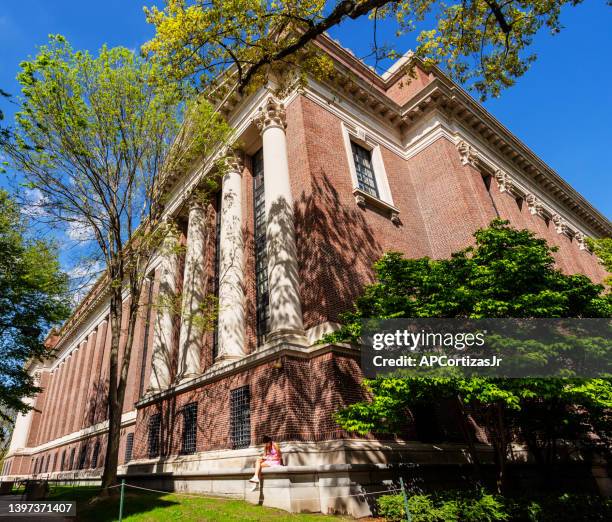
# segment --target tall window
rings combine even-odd
[[[260,149],[252,158],[253,171],[254,217],[255,266],[256,284],[256,310],[257,332],[258,345],[262,344],[267,331],[269,316],[269,304],[267,258],[266,243],[266,222],[265,205],[263,149]]]
[[[143,338],[143,350],[142,355],[140,376],[139,393],[139,398],[142,397],[144,391],[145,375],[148,348],[150,331],[152,305],[154,280],[154,273],[148,279],[148,292],[146,312],[146,317],[145,328]]]
[[[100,442],[96,440],[93,451],[92,455],[91,468],[95,469],[96,467],[97,469],[99,455],[100,447]]]
[[[375,176],[372,164],[372,156],[371,151],[351,141],[351,146],[353,158],[358,184],[358,188],[369,194],[378,198],[379,194]]]
[[[220,264],[221,254],[220,256],[221,240],[221,216],[222,192],[218,191],[216,195],[216,209],[215,232],[216,236],[215,243],[214,275],[213,288],[214,294],[218,299],[219,295],[219,286]],[[218,321],[217,319],[213,332],[213,360],[218,356],[218,344],[219,340],[218,331]]]
[[[151,415],[149,419],[148,434],[148,454],[150,458],[158,457],[160,454],[161,423],[161,413]]]
[[[197,421],[197,403],[189,403],[183,409],[183,424],[182,441],[181,454],[190,454],[195,453],[196,449]]]
[[[134,437],[134,433],[128,433],[126,439],[125,460],[126,463],[132,460],[133,449]]]
[[[235,449],[248,447],[250,444],[250,395],[248,386],[244,386],[231,391],[230,402],[230,432],[232,447]]]
[[[60,471],[64,471],[65,466],[66,450],[63,450],[62,452],[60,464]]]

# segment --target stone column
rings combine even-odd
[[[267,224],[266,239],[267,245],[270,315],[268,339],[288,335],[304,335],[303,322],[299,290],[299,279],[293,211],[293,204],[289,176],[286,136],[286,117],[284,105],[270,95],[260,109],[255,121],[262,134],[264,166],[264,189]]]
[[[244,244],[242,226],[242,177],[243,165],[241,156],[237,153],[229,156],[226,161],[227,169],[222,180],[220,232],[219,279],[218,352],[218,360],[236,359],[244,356],[245,326],[244,259]]]
[[[204,252],[206,236],[206,213],[202,199],[194,195],[189,202],[189,208],[187,241],[184,268],[182,303],[181,310],[181,323],[179,340],[178,381],[191,379],[200,373],[200,359],[202,347],[203,335],[202,326],[198,324],[197,318],[201,313],[200,307],[204,303],[206,278],[204,260]]]
[[[26,413],[19,413],[16,418],[15,425],[13,431],[12,436],[7,455],[11,455],[18,449],[27,447],[27,442],[32,418],[33,410],[31,409]],[[23,399],[23,402],[30,407],[34,407],[36,397],[28,397]]]
[[[162,261],[160,267],[160,277],[159,292],[155,306],[157,310],[153,332],[152,364],[150,377],[149,392],[154,393],[168,388],[171,383],[171,367],[173,340],[174,308],[177,290],[178,246],[178,235],[172,230],[167,233],[161,248]]]

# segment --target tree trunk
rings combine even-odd
[[[127,380],[138,310],[143,278],[131,274],[130,291],[130,299],[128,309],[128,321],[123,358],[120,370],[118,358],[123,311],[122,288],[113,289],[113,294],[111,298],[111,325],[113,329],[110,355],[108,409],[109,428],[104,470],[102,480],[102,490],[106,495],[110,492],[109,488],[117,484],[117,473],[121,427],[121,421],[124,403]]]
[[[482,470],[472,434],[468,421],[468,417],[466,412],[464,403],[460,394],[456,394],[456,399],[460,413],[461,427],[463,434],[468,446],[468,450],[473,464],[477,482],[482,485],[483,479]]]
[[[117,392],[118,366],[118,357],[122,319],[123,319],[122,285],[113,285],[117,278],[111,278],[111,285],[110,313],[111,341],[109,367],[109,379],[108,402],[107,406],[109,427],[108,432],[104,471],[101,486],[104,494],[110,493],[109,488],[117,484],[117,468],[122,410],[123,405],[119,403]]]
[[[495,451],[496,477],[496,483],[497,491],[500,495],[505,491],[507,480],[507,443],[506,430],[503,413],[503,406],[499,403],[494,406],[494,418],[493,423],[496,427],[497,434],[493,443]]]

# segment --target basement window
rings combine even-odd
[[[75,448],[73,447],[70,451],[70,455],[68,465],[68,470],[72,470],[73,469],[75,454]]]
[[[88,446],[89,445],[85,444],[81,447],[79,455],[78,468],[80,470],[85,468],[86,459],[87,457]]]
[[[134,437],[134,433],[129,433],[126,438],[125,459],[126,463],[132,460],[133,451]]]
[[[231,389],[230,404],[230,432],[231,444],[234,449],[245,448],[250,445],[250,394],[248,385],[232,390]]]
[[[149,458],[159,457],[160,453],[161,424],[161,413],[151,415],[149,419],[148,434],[148,454]]]
[[[190,403],[185,406],[183,410],[183,424],[182,441],[181,454],[191,454],[195,453],[196,449],[197,421],[197,403]]]
[[[100,442],[96,440],[93,451],[92,455],[91,466],[93,469],[97,468],[99,455],[100,447]]]

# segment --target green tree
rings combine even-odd
[[[608,272],[612,273],[612,238],[605,238],[595,239],[591,238],[587,239],[588,246],[593,252],[600,259],[601,263]],[[606,279],[606,283],[612,287],[612,275],[609,275]]]
[[[4,119],[4,113],[0,108],[0,143],[8,139],[9,135],[9,130],[6,128],[1,126],[1,124]],[[10,95],[6,92],[0,88],[0,98],[10,98]],[[0,163],[0,173],[4,173],[3,163]]]
[[[27,412],[29,408],[21,399],[36,394],[39,390],[26,370],[26,363],[33,360],[42,360],[50,355],[43,344],[44,338],[51,327],[66,318],[69,312],[67,276],[60,271],[56,248],[51,244],[42,240],[28,238],[24,217],[6,191],[0,190],[0,418],[5,421],[11,420],[16,412]]]
[[[89,236],[91,246],[104,261],[105,273],[99,284],[109,286],[111,340],[109,370],[108,413],[109,425],[102,486],[105,492],[116,482],[121,420],[135,328],[142,290],[152,256],[158,251],[171,227],[164,222],[166,181],[190,166],[196,158],[206,158],[226,140],[230,130],[208,103],[198,100],[189,105],[183,102],[185,94],[179,84],[166,82],[162,71],[129,49],[102,47],[97,55],[73,50],[64,37],[51,36],[49,44],[40,48],[36,57],[22,63],[18,79],[21,85],[20,109],[16,116],[16,126],[4,148],[16,170],[22,172],[31,188],[40,191],[41,217],[57,225],[75,226]],[[123,357],[119,362],[121,324],[126,324]],[[128,295],[127,306],[123,306],[125,289]],[[179,126],[186,113],[186,123]]]
[[[397,37],[417,31],[417,26],[430,25],[418,33],[419,45],[415,52],[429,63],[442,65],[456,79],[477,91],[483,97],[498,94],[526,72],[536,57],[531,49],[534,37],[543,27],[555,34],[561,30],[560,16],[562,7],[578,5],[582,0],[456,0],[444,2],[437,0],[310,0],[298,2],[278,2],[247,0],[211,2],[207,0],[166,0],[164,9],[145,9],[147,20],[155,26],[156,36],[144,46],[144,51],[153,53],[175,78],[197,77],[204,89],[216,83],[220,73],[227,73],[228,81],[223,84],[225,89],[242,91],[261,81],[276,67],[288,64],[308,74],[328,74],[330,65],[317,52],[312,43],[319,36],[340,24],[363,17],[369,17],[373,35],[373,52],[377,64],[380,59],[398,57],[395,41],[378,46],[376,32],[377,24],[384,20],[394,24]]]
[[[592,283],[585,275],[565,275],[554,266],[553,248],[527,230],[515,230],[504,221],[496,220],[489,226],[474,233],[475,245],[453,254],[450,259],[406,259],[399,253],[388,253],[374,265],[376,279],[355,302],[355,309],[343,315],[343,328],[325,338],[327,342],[349,341],[360,342],[362,318],[430,317],[505,318],[611,317],[612,313],[612,295],[604,293],[604,286]],[[419,405],[426,405],[445,398],[455,400],[463,416],[463,433],[469,433],[464,404],[474,406],[482,412],[494,447],[497,469],[498,489],[502,490],[506,476],[506,463],[513,430],[518,427],[536,458],[545,468],[554,458],[555,441],[565,436],[575,436],[595,426],[603,437],[610,431],[604,419],[612,406],[612,382],[605,379],[534,379],[468,378],[439,376],[434,378],[418,377],[383,377],[363,382],[372,399],[354,404],[338,413],[338,422],[346,429],[364,434],[374,430],[397,432],[405,421],[407,409]],[[468,436],[475,463],[477,456]],[[602,446],[610,440],[605,437]]]

